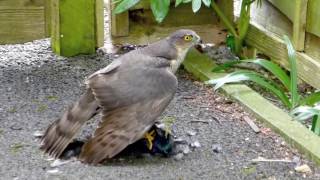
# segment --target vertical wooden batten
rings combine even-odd
[[[73,56],[81,54],[91,54],[95,53],[95,48],[103,46],[104,40],[104,23],[103,0],[52,0],[51,7],[51,35],[52,47],[55,53],[59,55],[66,56]]]
[[[292,36],[294,46],[297,51],[304,51],[305,45],[306,24],[307,18],[307,10],[308,0],[296,0],[295,3],[294,15],[293,26],[293,38]]]

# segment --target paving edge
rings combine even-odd
[[[306,155],[310,159],[320,165],[320,138],[302,125],[298,122],[293,120],[290,115],[274,105],[266,99],[253,90],[247,86],[242,84],[229,84],[231,85],[226,85],[221,88],[222,92],[228,96],[242,104],[247,110],[253,114],[256,118],[264,123],[274,131],[284,137],[287,143],[296,148],[302,153]],[[186,70],[191,73],[202,81],[204,81],[223,76],[220,74],[211,72],[211,71],[215,64],[212,60],[205,55],[199,53],[193,49],[188,54],[183,64]]]

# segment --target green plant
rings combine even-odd
[[[240,16],[237,24],[234,27],[233,22],[232,22],[227,18],[214,1],[211,2],[211,5],[214,10],[217,14],[226,27],[228,29],[229,33],[227,40],[227,44],[231,49],[233,52],[239,56],[241,56],[242,49],[243,45],[243,42],[247,34],[250,23],[250,11],[252,3],[257,2],[258,5],[261,6],[262,2],[261,0],[243,0],[241,5]]]
[[[215,70],[219,69],[219,70],[227,68],[235,64],[240,63],[252,63],[257,64],[261,66],[275,76],[279,80],[280,84],[275,81],[268,79],[262,74],[249,70],[239,70],[229,74],[224,77],[216,79],[211,80],[206,82],[208,84],[213,84],[215,85],[214,89],[218,89],[225,84],[230,83],[235,83],[243,81],[250,81],[254,82],[263,87],[278,97],[287,108],[292,109],[300,105],[312,105],[316,102],[320,101],[320,92],[314,93],[304,98],[298,93],[298,78],[296,64],[296,58],[295,51],[288,37],[284,35],[284,41],[287,47],[288,51],[288,58],[290,66],[290,76],[278,65],[270,61],[262,59],[235,61],[225,64],[218,68],[213,69]]]
[[[295,108],[292,112],[291,110],[291,115],[293,116],[295,120],[302,121],[308,120],[308,119],[312,118],[311,131],[312,131],[319,136],[320,136],[320,105],[317,105],[313,107],[307,106],[301,106],[297,108]]]

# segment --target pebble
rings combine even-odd
[[[54,168],[68,163],[72,161],[68,160],[66,160],[68,161],[64,160],[57,159],[53,161],[50,165],[50,167]]]
[[[196,148],[197,148],[201,147],[201,143],[200,145],[199,141],[193,141],[195,142],[191,143],[191,147]]]
[[[186,154],[190,153],[190,149],[189,146],[186,146],[184,147],[182,152],[184,153],[182,154]]]
[[[174,143],[177,144],[188,144],[188,141],[184,139],[180,138],[176,138],[175,140],[174,138]]]
[[[221,144],[213,144],[212,147],[213,152],[217,153],[221,153],[222,152],[222,148]]]
[[[183,153],[179,153],[175,155],[174,158],[174,159],[178,161],[182,159],[184,155]]]
[[[44,134],[44,132],[42,131],[35,131],[33,134],[33,136],[39,138],[43,136]]]
[[[56,174],[60,173],[59,169],[55,168],[56,169],[51,169],[47,171],[47,173],[52,174]]]
[[[303,165],[295,167],[295,171],[301,173],[311,173],[312,171],[310,167],[306,164],[303,164]]]
[[[194,131],[189,131],[188,130],[187,135],[192,136],[196,135],[196,132]]]

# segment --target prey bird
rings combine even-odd
[[[201,43],[200,37],[194,31],[186,29],[182,29],[159,41],[153,43],[143,48],[134,50],[121,56],[104,68],[97,71],[89,76],[86,80],[86,91],[80,98],[80,99],[67,109],[62,116],[48,127],[41,141],[41,148],[47,153],[55,158],[58,158],[77,134],[84,123],[100,112],[102,113],[102,120],[91,139],[90,139],[83,145],[79,158],[82,162],[90,164],[97,164],[116,155],[129,145],[143,138],[152,139],[148,131],[155,123],[157,119],[165,109],[173,98],[177,88],[178,83],[175,73],[184,59],[189,49],[197,44]]]

